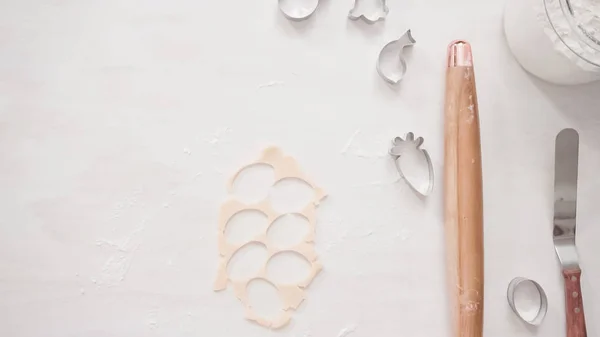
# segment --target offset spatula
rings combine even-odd
[[[554,223],[553,234],[555,249],[561,264],[564,279],[566,314],[567,337],[583,337],[587,336],[580,282],[581,270],[578,263],[578,256],[575,244],[576,235],[576,211],[578,167],[579,135],[574,129],[564,129],[556,136],[555,159]]]

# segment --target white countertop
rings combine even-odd
[[[503,1],[390,0],[387,21],[371,25],[346,19],[353,2],[324,0],[315,16],[302,23],[290,23],[278,11],[276,1],[132,1],[9,0],[0,5],[0,333],[11,337],[120,336],[300,336],[450,336],[444,261],[441,174],[443,160],[442,111],[445,52],[449,41],[463,37],[473,44],[481,120],[485,207],[485,337],[565,336],[563,285],[552,241],[554,137],[562,127],[575,127],[581,135],[579,190],[578,238],[588,336],[599,336],[600,325],[600,235],[600,84],[567,88],[548,85],[527,75],[511,56],[502,34]],[[277,145],[294,158],[330,196],[318,208],[316,250],[325,269],[308,289],[306,299],[287,328],[271,332],[243,319],[243,308],[231,293],[212,292],[217,262],[216,232],[218,207],[226,197],[226,181],[239,167],[257,158],[267,145]],[[386,153],[388,140],[409,130],[424,138],[438,175],[434,194],[422,202],[400,181]],[[549,300],[548,318],[537,330],[526,327],[511,313],[505,298],[507,283],[515,276],[531,277],[545,287]],[[410,58],[408,72],[398,91],[390,88],[375,74],[375,62],[381,46],[411,28],[417,41]]]

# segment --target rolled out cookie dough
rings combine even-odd
[[[305,290],[316,276],[322,270],[322,266],[318,259],[314,247],[316,219],[316,208],[321,200],[326,196],[325,192],[314,184],[301,170],[297,162],[294,158],[284,155],[280,149],[275,147],[270,147],[264,150],[260,158],[255,162],[240,168],[227,184],[231,194],[234,181],[241,171],[250,166],[258,164],[266,164],[273,168],[275,176],[275,183],[288,178],[300,179],[308,184],[314,191],[314,197],[305,207],[302,211],[295,213],[306,218],[309,224],[309,229],[302,242],[294,246],[283,249],[278,249],[267,239],[267,231],[274,221],[285,214],[280,214],[274,210],[268,197],[260,202],[248,205],[234,199],[227,200],[221,205],[218,220],[218,241],[219,261],[217,274],[214,286],[215,291],[225,290],[231,282],[235,295],[244,306],[246,319],[253,321],[267,328],[278,329],[289,323],[293,312],[305,300]],[[266,270],[269,260],[275,255],[285,251],[291,251],[301,255],[311,264],[311,270],[307,278],[296,284],[275,284],[267,278]],[[237,245],[227,242],[225,235],[225,229],[229,220],[236,214],[246,210],[254,210],[262,212],[267,218],[269,224],[264,231],[248,242]],[[276,320],[268,320],[261,317],[254,312],[248,298],[247,286],[253,279],[262,279],[270,283],[276,288],[283,303],[282,314]],[[227,272],[227,265],[234,254],[240,249],[251,243],[261,243],[267,248],[267,261],[254,277],[243,280],[232,280]]]

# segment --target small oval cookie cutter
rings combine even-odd
[[[362,13],[359,14],[358,11],[360,4],[366,0],[354,0],[354,7],[349,11],[348,18],[355,21],[359,19],[362,19],[369,24],[373,24],[379,21],[385,20],[386,17],[389,12],[389,8],[387,7],[386,0],[376,0],[379,4],[376,11],[374,12],[373,16]]]
[[[420,148],[424,141],[423,137],[415,138],[413,133],[409,131],[404,139],[397,137],[393,139],[391,148],[389,149],[389,153],[393,158],[397,169],[400,175],[412,189],[423,196],[427,196],[432,192],[434,185],[434,172],[431,158],[426,150]],[[399,159],[406,151],[420,151],[424,157],[427,164],[428,172],[428,178],[425,184],[418,184],[418,182],[412,180],[404,174]]]
[[[406,72],[407,68],[406,60],[403,55],[404,48],[414,45],[417,41],[413,38],[410,28],[398,39],[390,42],[385,45],[380,52],[379,55],[376,66],[378,74],[387,82],[393,85],[398,84],[403,78]],[[389,50],[396,47],[396,45],[400,45],[396,48],[399,48],[398,62],[401,68],[399,73],[395,77],[393,71],[397,69],[388,70],[390,69],[383,69],[383,65],[385,57]]]
[[[319,4],[320,0],[278,0],[278,5],[280,10],[284,16],[290,20],[295,21],[300,21],[308,19],[316,10]]]
[[[510,306],[512,310],[518,317],[522,321],[526,323],[535,326],[539,326],[544,319],[546,315],[548,306],[546,293],[540,285],[536,282],[532,280],[522,277],[515,277],[509,284],[507,291],[507,299]],[[515,293],[520,286],[527,284],[528,283],[532,284],[536,289],[538,293],[540,300],[539,306],[535,316],[532,318],[525,317],[523,313],[518,309],[515,303]]]

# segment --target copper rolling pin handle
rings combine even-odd
[[[473,65],[472,52],[470,44],[468,42],[461,40],[454,40],[448,47],[448,67],[472,67]]]

